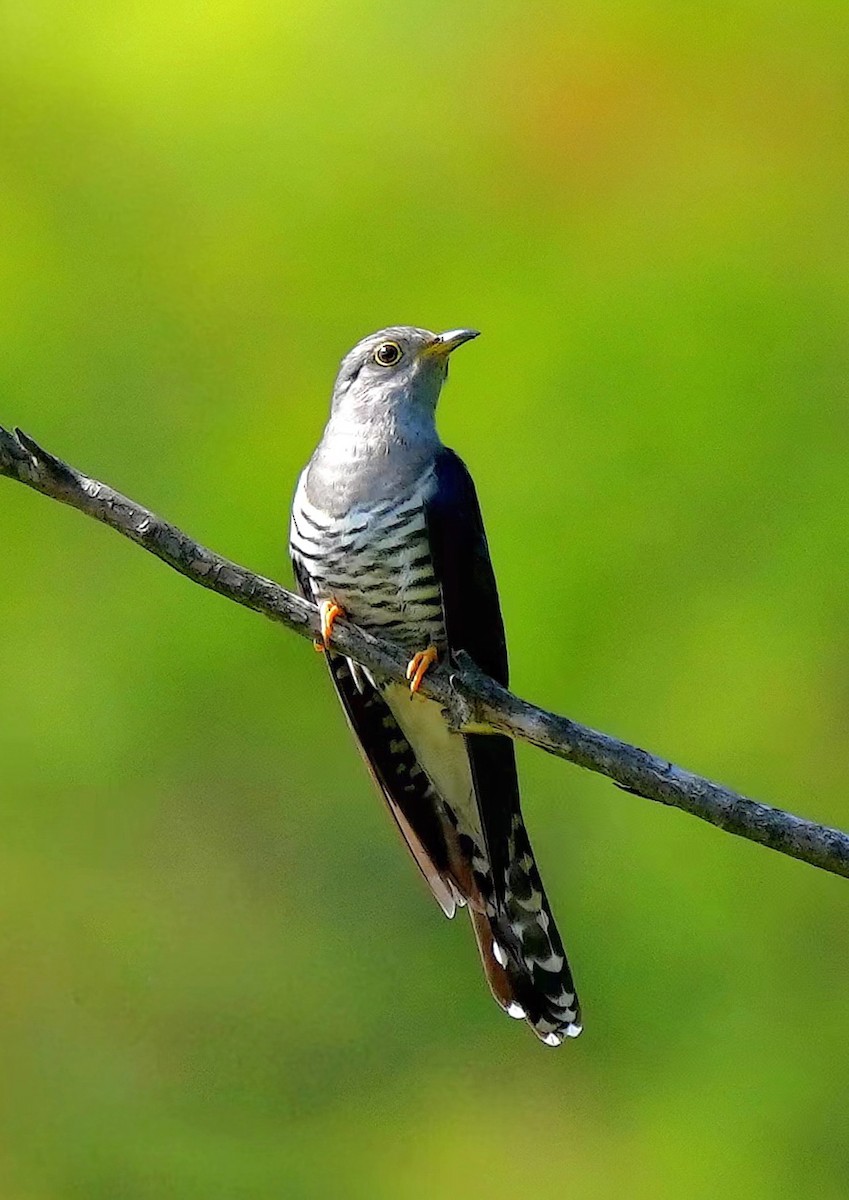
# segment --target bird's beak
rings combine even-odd
[[[472,329],[458,329],[439,334],[428,348],[427,352],[439,357],[446,357],[459,346],[478,337],[479,331]]]

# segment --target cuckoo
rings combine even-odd
[[[343,360],[333,389],[330,416],[318,447],[299,478],[291,514],[290,551],[301,595],[319,605],[327,660],[332,680],[369,770],[415,860],[446,916],[467,907],[488,983],[498,1005],[512,1017],[526,1020],[540,1041],[553,1047],[581,1032],[580,1008],[567,958],[539,874],[523,820],[513,744],[503,735],[461,734],[450,730],[440,705],[420,694],[421,679],[432,664],[462,649],[486,672],[506,687],[508,670],[504,629],[494,575],[475,488],[465,464],[440,441],[434,417],[452,352],[478,335],[470,328],[435,334],[420,328],[400,326],[384,329],[360,341]],[[327,641],[339,616],[402,646],[409,655],[408,686],[375,678],[360,665],[331,650]]]

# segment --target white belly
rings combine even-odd
[[[412,695],[407,687],[393,682],[382,689],[383,697],[414,751],[418,761],[439,793],[455,812],[461,829],[472,837],[480,847],[484,844],[468,755],[463,737],[449,730],[440,704],[420,695]]]

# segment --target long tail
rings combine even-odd
[[[518,810],[513,814],[505,878],[492,915],[469,909],[485,973],[496,1002],[510,1016],[527,1020],[537,1037],[547,1045],[558,1046],[566,1037],[574,1037],[581,1033],[581,1011],[572,975],[559,933],[544,890],[521,814]]]
[[[513,744],[498,735],[457,735],[449,730],[439,705],[417,696],[411,703],[408,689],[389,683],[382,694],[393,721],[388,749],[398,751],[401,738],[410,748],[433,790],[407,810],[399,793],[399,808],[420,822],[431,804],[442,834],[437,847],[434,838],[423,838],[432,849],[432,863],[453,900],[464,899],[468,905],[487,978],[498,1005],[511,1016],[527,1019],[537,1037],[552,1047],[580,1032],[580,1012],[570,969],[538,872],[521,814]],[[368,752],[373,764],[379,760],[373,738]]]

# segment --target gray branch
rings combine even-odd
[[[425,677],[421,692],[442,705],[453,728],[461,732],[502,733],[529,743],[581,767],[606,775],[619,787],[633,794],[678,808],[724,830],[830,872],[849,878],[849,835],[745,797],[634,746],[523,701],[482,673],[465,653],[459,653],[451,663],[435,666]],[[315,639],[319,633],[318,609],[281,586],[215,554],[144,507],[55,458],[18,429],[14,434],[0,428],[0,472],[111,526],[191,580],[284,625],[306,638]],[[403,682],[407,657],[400,647],[373,637],[342,619],[333,626],[332,648],[367,666],[375,675]]]

